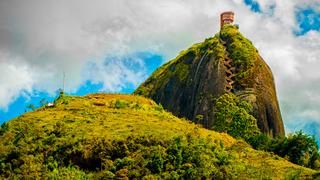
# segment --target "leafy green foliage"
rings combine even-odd
[[[9,128],[8,123],[4,122],[0,127],[0,136],[4,134]]]
[[[221,30],[220,35],[221,38],[227,40],[228,50],[229,52],[230,50],[230,56],[234,61],[235,65],[245,71],[249,69],[249,68],[253,66],[253,62],[257,55],[257,51],[249,40],[242,36],[242,35],[235,26],[229,25],[230,26],[226,26]]]
[[[219,132],[225,132],[237,138],[242,138],[247,139],[254,136],[260,132],[257,126],[256,119],[251,115],[252,111],[252,106],[248,102],[239,100],[234,94],[230,93],[226,93],[218,98],[215,102],[215,118],[213,124],[213,129]]]
[[[115,102],[114,107],[118,109],[127,107],[128,105],[126,101],[124,101],[117,99]]]
[[[258,55],[257,51],[250,41],[243,36],[242,35],[238,30],[236,26],[230,25],[226,25],[220,32],[220,37],[227,42],[227,49],[229,53],[229,57],[233,60],[233,64],[236,68],[236,75],[235,73],[237,80],[241,83],[245,83],[249,81],[252,77],[253,73],[251,72]]]
[[[202,122],[203,118],[204,118],[203,115],[200,114],[196,116],[196,121],[198,124]]]
[[[109,146],[109,142],[103,139],[97,139],[95,144],[88,149],[79,149],[79,145],[84,146],[90,145],[83,141],[69,143],[62,145],[56,143],[49,144],[54,145],[53,149],[46,152],[47,157],[37,156],[28,156],[28,161],[32,162],[33,166],[42,167],[36,171],[43,177],[49,177],[54,178],[71,176],[82,179],[88,177],[95,178],[106,172],[111,176],[119,178],[127,177],[131,179],[153,175],[160,178],[175,178],[194,179],[198,177],[208,178],[216,176],[221,177],[227,177],[226,173],[219,170],[223,166],[228,164],[230,157],[222,150],[217,148],[213,142],[209,143],[201,138],[197,138],[192,135],[177,137],[170,140],[162,141],[154,137],[138,136],[133,138],[129,137],[123,140],[113,140]],[[12,164],[11,161],[12,156],[6,156],[2,161],[3,166],[0,171],[6,176],[25,177],[25,173],[29,171],[35,171],[30,167],[24,166],[23,162],[18,162],[22,164]],[[19,154],[14,159],[25,159],[23,155]],[[94,167],[99,169],[99,173],[94,173]],[[92,171],[89,175],[84,172],[88,170]]]
[[[251,115],[252,111],[252,107],[248,102],[239,100],[233,93],[229,93],[223,95],[216,100],[215,105],[215,120],[213,125],[213,129],[220,132],[225,132],[237,138],[243,138],[256,149],[272,152],[282,157],[286,158],[293,163],[312,168],[320,168],[320,162],[318,150],[318,146],[314,137],[305,134],[300,131],[287,137],[278,137],[273,139],[268,136],[264,134],[260,134],[256,123],[256,119]]]
[[[215,36],[211,38],[207,38],[204,42],[199,45],[199,52],[200,50],[201,54],[205,54],[207,52],[208,54],[212,54],[215,58],[215,59],[219,59],[224,57],[225,53],[225,51],[223,45],[219,42],[219,38],[218,35],[215,35]]]
[[[163,112],[164,110],[163,106],[161,104],[157,104],[159,105],[156,105],[155,109],[158,111]]]
[[[293,163],[308,167],[315,169],[320,169],[320,155],[318,151],[319,150],[318,146],[314,137],[303,133],[302,131],[299,131],[291,135],[290,133],[288,137],[278,137],[273,139],[266,135],[259,135],[251,138],[247,141],[256,149],[263,150],[267,151],[272,152],[282,157],[286,158]]]
[[[83,97],[64,96],[55,101],[58,105],[54,108],[45,108],[27,113],[7,123],[1,127],[0,142],[0,179],[124,179],[128,178],[133,179],[151,178],[166,179],[196,179],[200,178],[207,179],[255,178],[258,172],[262,177],[271,178],[276,176],[268,171],[277,171],[277,177],[284,177],[292,173],[301,172],[302,175],[307,176],[316,173],[309,169],[303,169],[284,160],[276,160],[269,154],[252,150],[250,146],[233,138],[226,134],[222,134],[202,128],[185,120],[180,119],[165,111],[161,106],[150,100],[139,96],[104,94],[96,94]],[[126,105],[115,106],[117,101]],[[254,162],[258,166],[251,166]],[[269,164],[263,164],[266,160]],[[67,105],[63,102],[67,100]]]
[[[67,166],[69,167],[57,167],[52,170],[47,172],[48,173],[47,175],[48,179],[62,180],[67,179],[88,180],[87,179],[91,178],[89,177],[91,176],[87,174],[83,171],[76,167],[72,166]]]
[[[264,150],[268,150],[271,143],[272,138],[271,138],[267,135],[262,133],[251,137],[246,141],[255,149]]]
[[[29,104],[25,107],[28,109],[32,111],[34,111],[36,108],[34,104]]]
[[[70,97],[64,94],[63,91],[61,91],[58,97],[58,98],[55,99],[54,103],[56,106],[59,105],[65,105],[69,104]]]
[[[175,72],[174,72],[178,77],[181,82],[184,82],[188,76],[189,72],[189,67],[188,65],[183,63],[180,63],[176,65],[175,68]]]

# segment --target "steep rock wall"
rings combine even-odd
[[[142,84],[137,89],[134,93],[148,97],[163,105],[163,107],[180,117],[184,117],[198,123],[202,123],[206,127],[210,128],[214,119],[214,99],[227,92],[231,92],[235,94],[240,98],[249,102],[253,105],[254,110],[253,115],[257,119],[258,125],[261,131],[272,136],[284,135],[284,129],[276,94],[275,86],[273,76],[271,70],[265,62],[260,56],[249,40],[243,37],[234,26],[227,26],[214,37],[206,39],[204,42],[193,45],[192,47],[182,52],[174,59],[168,62],[159,68]],[[226,66],[226,61],[232,59],[231,67]],[[202,115],[203,119],[199,122],[197,115]]]

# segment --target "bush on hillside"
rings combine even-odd
[[[4,134],[9,128],[8,124],[5,122],[0,126],[0,136]]]
[[[69,104],[70,98],[70,96],[65,95],[63,91],[61,91],[58,97],[54,100],[54,104],[56,105],[60,105],[62,104],[66,105]]]
[[[3,152],[0,159],[0,171],[1,177],[8,178],[36,177],[63,178],[76,177],[80,179],[117,178],[129,178],[131,179],[144,177],[148,177],[168,179],[184,179],[211,178],[215,177],[224,179],[229,177],[226,171],[222,171],[223,167],[229,163],[231,157],[223,148],[210,141],[191,134],[184,136],[178,136],[169,140],[164,141],[155,137],[150,136],[130,137],[123,139],[116,140],[96,139],[94,143],[89,143],[80,139],[73,141],[64,141],[64,143],[58,141],[53,141],[49,143],[44,139],[37,144],[37,148],[26,146],[28,154],[19,148],[8,154]],[[43,155],[38,152],[38,149],[45,151]],[[49,145],[52,148],[44,148]],[[30,166],[25,166],[26,162]]]
[[[253,136],[254,136],[260,133],[257,123],[256,119],[251,115],[252,111],[252,105],[245,101],[242,101],[233,94],[231,93],[226,93],[218,98],[215,102],[215,116],[212,128],[219,132],[225,132],[231,135],[236,138],[242,138],[246,140]]]
[[[282,157],[283,157],[296,164],[315,169],[320,169],[320,156],[318,151],[319,149],[316,141],[314,136],[312,136],[305,134],[301,131],[299,131],[291,135],[290,133],[288,137],[278,137],[273,139],[266,135],[262,134],[249,138],[247,142],[252,145],[252,147],[256,149],[261,150],[272,152]]]
[[[301,131],[291,134],[287,137],[281,137],[271,138],[267,135],[261,134],[257,126],[256,119],[251,115],[252,111],[252,106],[245,101],[241,101],[233,93],[227,93],[216,99],[215,106],[215,118],[213,124],[213,129],[220,132],[225,132],[236,138],[242,138],[250,144],[254,148],[258,150],[262,150],[274,153],[296,164],[315,169],[320,169],[320,155],[318,151],[318,146],[315,137],[305,134]]]

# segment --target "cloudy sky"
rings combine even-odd
[[[251,40],[272,69],[275,77],[282,114],[287,132],[291,132],[301,129],[309,133],[320,135],[320,0],[314,0],[305,1],[299,0],[224,0],[133,0],[71,0],[67,1],[59,0],[0,0],[0,123],[8,120],[23,113],[27,104],[33,103],[37,105],[42,98],[52,100],[56,95],[57,90],[62,87],[63,71],[66,75],[66,93],[81,95],[100,91],[130,93],[154,71],[158,66],[176,56],[180,51],[217,33],[219,29],[219,14],[224,11],[231,10],[235,12],[235,22],[240,25],[240,31]]]

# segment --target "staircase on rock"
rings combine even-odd
[[[241,91],[237,91],[235,94],[240,100],[244,100],[248,102],[249,102],[254,105],[255,104],[257,100],[256,97],[256,93],[257,93],[255,89],[253,88],[245,88],[245,89]]]
[[[184,51],[171,61],[158,68],[148,79],[135,90],[134,94],[141,95],[152,99],[177,116],[186,118],[194,121],[198,121],[197,115],[203,115],[201,123],[206,127],[210,128],[215,119],[214,112],[215,102],[211,98],[218,98],[225,93],[233,93],[241,100],[247,101],[253,106],[252,114],[257,120],[261,133],[270,134],[274,137],[279,136],[284,136],[284,129],[275,89],[275,85],[273,75],[269,67],[261,57],[252,43],[241,34],[236,26],[228,25],[222,28],[216,35],[192,46]],[[247,62],[253,62],[250,70],[242,74],[245,76],[237,76],[243,71],[239,67],[247,67]],[[240,55],[244,53],[243,59],[237,59],[233,57],[233,49],[239,51]],[[247,52],[251,55],[246,56]]]
[[[224,41],[220,38],[220,42],[221,42],[225,51],[224,60],[225,71],[226,79],[225,91],[229,93],[230,92],[234,92],[234,87],[235,79],[234,81],[235,75],[234,76],[235,69],[236,68],[232,66],[232,60],[233,59],[229,58],[229,54],[225,46],[226,42]]]

